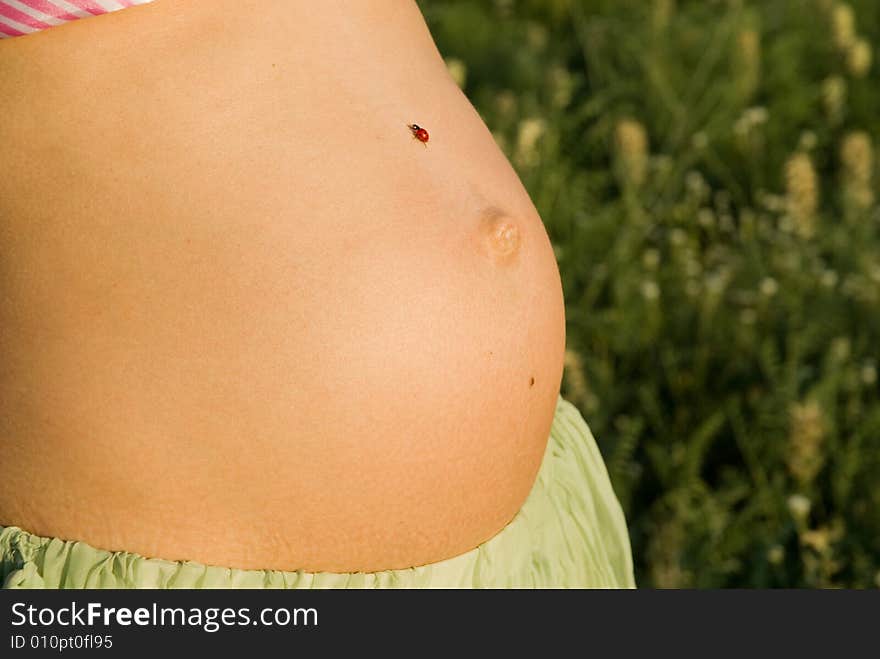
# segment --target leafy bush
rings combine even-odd
[[[556,251],[566,298],[569,341],[562,395],[578,405],[595,433],[628,518],[639,585],[658,587],[880,586],[880,363],[880,219],[873,152],[880,130],[880,66],[871,61],[880,32],[880,2],[815,0],[714,1],[634,0],[421,0],[420,5],[451,69],[514,164],[545,221]]]

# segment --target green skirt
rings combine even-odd
[[[546,587],[632,588],[634,583],[630,545],[624,517],[592,433],[576,407],[559,396],[546,452],[534,486],[523,506],[510,523],[488,541],[463,554],[436,563],[405,569],[366,573],[313,573],[301,571],[247,570],[145,557],[134,553],[98,549],[80,541],[39,537],[17,527],[0,527],[0,582],[4,588],[534,588]]]

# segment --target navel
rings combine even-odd
[[[497,259],[506,260],[514,258],[520,249],[522,240],[521,231],[516,221],[508,215],[497,209],[490,209],[484,216],[482,223],[481,230],[485,245],[490,256]]]
[[[490,239],[493,249],[501,255],[505,255],[517,251],[520,243],[520,235],[519,230],[514,223],[499,218],[493,225]]]

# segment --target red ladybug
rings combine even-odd
[[[412,124],[407,127],[412,131],[414,138],[426,145],[429,140],[429,135],[428,131],[416,124]]]

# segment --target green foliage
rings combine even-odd
[[[628,519],[639,585],[661,587],[880,586],[880,363],[880,217],[872,143],[880,138],[880,63],[866,61],[880,41],[880,4],[869,0],[841,3],[830,0],[520,0],[422,0],[421,5],[441,52],[466,76],[465,89],[532,194],[555,247],[566,298],[569,348],[563,394],[578,405],[596,434]]]

